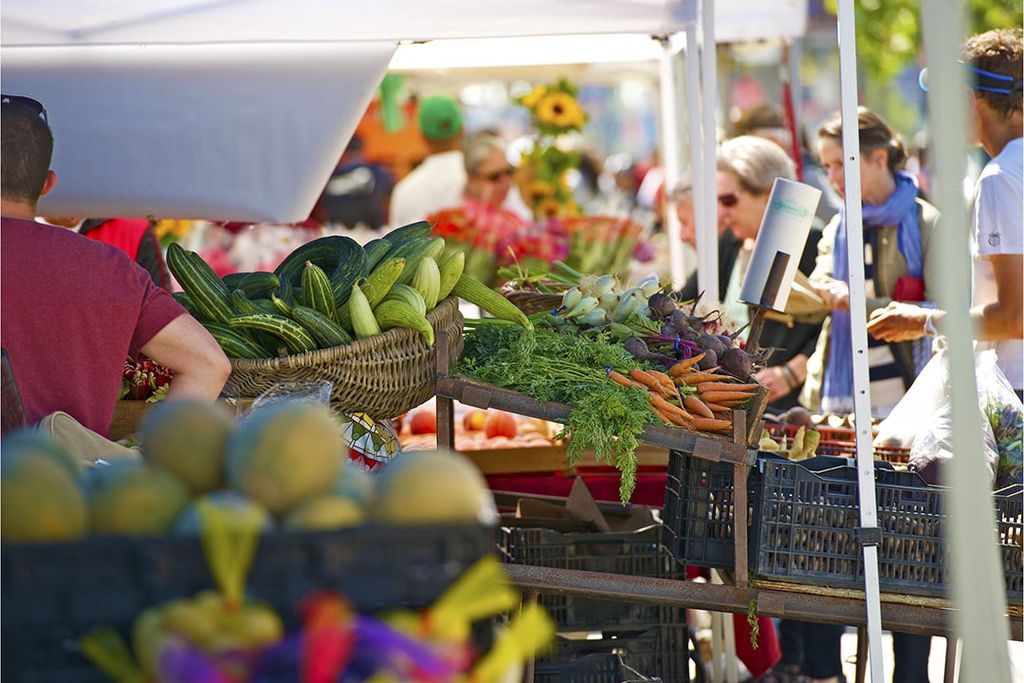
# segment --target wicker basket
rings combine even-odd
[[[397,416],[421,404],[436,394],[436,346],[428,348],[418,333],[404,328],[394,328],[382,334],[347,345],[300,354],[268,359],[232,359],[232,371],[224,390],[228,396],[252,399],[279,383],[317,380],[330,381],[332,385],[331,407],[341,412],[364,412],[376,419],[385,419]],[[451,363],[455,363],[461,353],[463,321],[456,298],[447,298],[426,316],[435,330],[435,336],[447,335]]]
[[[531,291],[503,288],[500,293],[513,304],[527,315],[531,315],[535,313],[554,310],[560,306],[563,296],[562,294],[549,294]]]

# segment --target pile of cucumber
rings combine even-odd
[[[532,324],[520,310],[482,283],[463,273],[464,252],[447,249],[443,238],[430,236],[431,224],[422,221],[398,228],[362,246],[346,236],[328,236],[308,242],[289,254],[273,272],[234,273],[221,278],[195,253],[173,243],[167,253],[167,265],[184,291],[173,294],[192,316],[202,323],[230,358],[260,359],[346,345],[398,326],[418,332],[429,347],[434,344],[434,331],[426,316],[444,298],[455,295],[498,317],[532,328]]]

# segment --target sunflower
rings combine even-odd
[[[580,125],[583,120],[583,114],[576,100],[569,94],[562,92],[553,92],[544,96],[537,105],[536,114],[538,121],[543,124],[559,128],[568,128]]]
[[[546,198],[539,203],[538,210],[540,215],[545,218],[553,218],[559,216],[562,211],[562,205],[557,199],[551,198]]]
[[[553,197],[555,193],[555,188],[548,182],[541,180],[533,180],[528,187],[528,197],[532,205],[535,205],[546,198]]]
[[[531,109],[536,106],[539,101],[547,94],[546,86],[538,85],[528,94],[520,98],[520,103],[525,106]]]

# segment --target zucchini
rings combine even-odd
[[[426,221],[418,221],[393,229],[382,237],[394,246],[400,243],[412,238],[428,237],[431,233],[433,225]]]
[[[357,339],[361,340],[381,333],[372,310],[366,298],[358,284],[354,284],[349,302],[353,326]]]
[[[269,353],[244,333],[229,326],[219,323],[206,323],[206,328],[229,358],[236,358],[257,359],[270,357]]]
[[[382,302],[374,312],[376,322],[382,330],[400,327],[411,329],[420,333],[430,348],[434,345],[434,330],[425,317],[406,303],[395,300]]]
[[[185,308],[188,313],[201,322],[205,322],[199,313],[191,299],[185,292],[173,292],[172,297]]]
[[[225,323],[233,314],[229,302],[229,293],[223,282],[196,253],[188,251],[176,243],[172,243],[168,249],[166,261],[169,269],[190,299],[202,319]]]
[[[230,273],[224,276],[222,280],[227,288],[232,291],[235,289],[239,288],[243,280],[252,273],[248,272],[236,272],[234,273]]]
[[[241,281],[237,287],[243,290],[248,297],[253,298],[265,297],[280,287],[280,281],[277,275],[271,272],[254,272],[246,275]]]
[[[367,267],[371,272],[384,258],[388,253],[392,247],[391,243],[385,239],[381,238],[372,240],[363,246],[364,251],[367,257]]]
[[[335,307],[332,283],[322,269],[310,261],[307,261],[301,279],[301,292],[304,305],[317,311],[331,320],[335,320]]]
[[[344,329],[335,322],[312,308],[300,305],[296,305],[292,310],[292,319],[308,330],[319,344],[321,348],[329,348],[352,343],[353,339]]]
[[[311,334],[302,326],[290,319],[282,316],[267,314],[255,314],[253,315],[237,316],[230,319],[229,324],[232,328],[251,329],[270,333],[282,340],[291,352],[300,353],[316,350],[318,346]]]
[[[440,289],[440,272],[437,263],[430,256],[426,256],[421,260],[412,280],[412,286],[422,295],[428,312],[436,306]]]
[[[464,273],[465,259],[465,253],[461,251],[455,251],[442,260],[439,264],[440,274],[440,284],[438,296],[439,301],[448,297],[460,277]]]
[[[364,280],[360,283],[360,287],[372,310],[386,297],[404,268],[405,259],[399,258],[388,258],[383,262]],[[350,301],[346,303],[337,309],[337,321],[344,329],[351,330],[351,320]]]
[[[408,285],[395,284],[385,298],[385,301],[399,300],[405,303],[421,314],[425,316],[427,311],[425,302],[418,290]]]
[[[445,247],[445,242],[443,238],[438,237],[429,240],[425,246],[420,248],[411,256],[407,258],[406,266],[402,274],[399,278],[398,282],[404,284],[410,284],[423,258],[428,257],[435,259],[439,258],[444,251]]]
[[[529,330],[533,330],[533,324],[524,313],[507,299],[477,280],[463,273],[459,278],[451,292],[468,302],[476,305],[497,318],[514,322]]]

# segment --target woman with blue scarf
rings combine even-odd
[[[866,304],[868,314],[894,300],[927,302],[928,284],[936,280],[934,259],[929,260],[929,249],[939,215],[936,209],[919,197],[916,179],[898,170],[905,159],[904,148],[883,119],[863,107],[857,113],[860,144]],[[849,313],[849,278],[845,211],[841,211],[823,231],[816,266],[810,278],[830,310],[815,350],[807,364],[808,374],[800,402],[811,410],[843,414],[853,412],[853,368],[851,337],[852,325],[866,325],[866,321],[852,320]],[[779,631],[785,671],[791,672],[797,668],[812,681],[842,681],[840,638],[843,628],[784,621]],[[868,355],[873,415],[881,418],[888,414],[916,378],[913,344],[888,344],[869,339]],[[927,683],[927,664],[931,637],[896,633],[893,640],[895,666],[892,683]],[[841,117],[837,114],[819,127],[818,155],[831,183],[841,195],[844,190]]]

